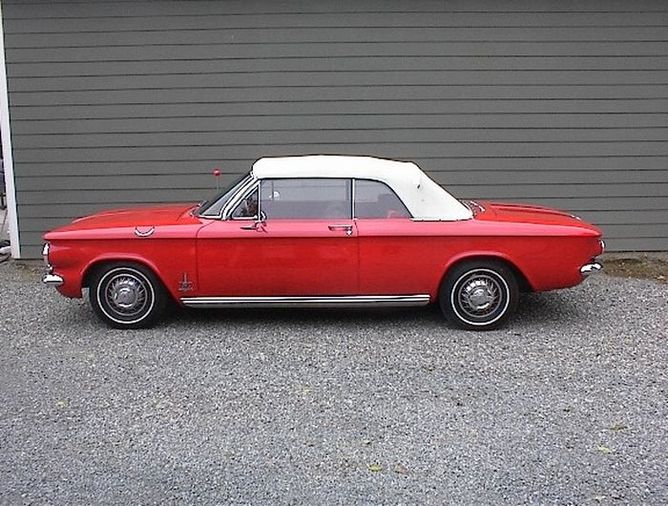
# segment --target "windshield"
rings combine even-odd
[[[213,198],[204,202],[199,208],[197,212],[198,216],[219,216],[222,209],[232,196],[236,194],[237,190],[250,178],[250,173],[246,173],[235,178],[227,185]]]

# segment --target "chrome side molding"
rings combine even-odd
[[[231,307],[248,308],[294,308],[299,307],[318,308],[339,307],[343,308],[364,306],[369,307],[402,307],[423,306],[429,304],[430,298],[428,294],[417,294],[415,295],[365,295],[343,296],[318,296],[314,297],[304,296],[290,297],[286,296],[270,297],[198,297],[180,298],[181,303],[187,307],[200,308],[227,308]]]
[[[583,265],[580,269],[580,273],[585,277],[589,276],[589,275],[597,273],[602,269],[602,265],[597,262],[592,263]]]

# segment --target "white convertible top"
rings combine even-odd
[[[253,164],[252,171],[253,176],[258,179],[279,178],[351,178],[377,180],[386,183],[401,199],[416,220],[450,221],[470,219],[472,215],[471,211],[431,179],[414,162],[404,162],[365,156],[309,155],[302,156],[268,157],[259,159]]]

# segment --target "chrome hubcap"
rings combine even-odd
[[[145,285],[135,276],[128,274],[124,274],[113,278],[107,286],[106,294],[106,298],[111,308],[118,313],[128,316],[136,314],[142,311],[147,303],[147,290]]]
[[[490,275],[482,273],[475,273],[464,281],[459,292],[459,298],[460,306],[464,312],[473,317],[484,317],[489,315],[498,309],[502,301],[502,290],[499,281]]]

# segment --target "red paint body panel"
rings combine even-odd
[[[192,204],[104,212],[81,219],[45,234],[44,239],[51,244],[49,259],[56,273],[64,278],[65,283],[57,288],[60,293],[68,297],[81,297],[83,277],[95,263],[129,260],[145,264],[159,276],[167,289],[177,301],[180,296],[178,286],[184,272],[196,274],[196,233],[202,226],[202,221],[191,214]],[[155,232],[148,238],[136,237],[135,226],[143,230],[155,226]]]
[[[141,208],[117,209],[104,211],[88,216],[76,219],[69,224],[59,228],[58,232],[91,230],[100,229],[116,229],[126,227],[139,227],[173,225],[184,223],[200,223],[190,212],[196,207],[191,203],[187,203]]]
[[[272,220],[256,230],[245,230],[240,228],[253,224],[249,221],[237,220],[220,221],[214,220],[202,228],[198,235],[199,295],[211,296],[312,295],[351,295],[357,293],[357,241],[352,220]],[[349,236],[342,230],[328,230],[330,225],[350,225],[353,234]]]
[[[551,225],[547,231],[543,225],[519,222],[500,224],[480,215],[476,219],[458,222],[414,222],[410,220],[358,220],[358,231],[360,242],[360,289],[362,293],[379,294],[428,293],[435,298],[443,275],[451,265],[466,257],[496,257],[508,261],[520,270],[534,290],[541,291],[572,286],[581,282],[580,267],[601,252],[600,232],[588,225],[583,229],[578,221],[571,218],[570,225]]]
[[[52,245],[49,258],[55,272],[66,280],[57,290],[69,297],[81,297],[83,278],[92,265],[100,262],[130,260],[145,264],[158,275],[175,300],[186,296],[377,295],[429,294],[434,301],[443,276],[452,265],[461,259],[484,256],[503,259],[515,265],[536,292],[572,286],[582,281],[580,267],[602,252],[600,230],[563,212],[535,206],[481,202],[474,219],[452,222],[418,221],[406,219],[330,220],[270,220],[258,230],[244,230],[250,221],[224,221],[200,218],[192,214],[193,204],[105,212],[82,219],[48,233],[43,237]],[[142,231],[154,228],[152,235],[142,238],[135,234],[136,226]],[[329,230],[330,224],[351,226],[350,236],[342,229]],[[191,284],[187,293],[179,289],[185,274]]]

